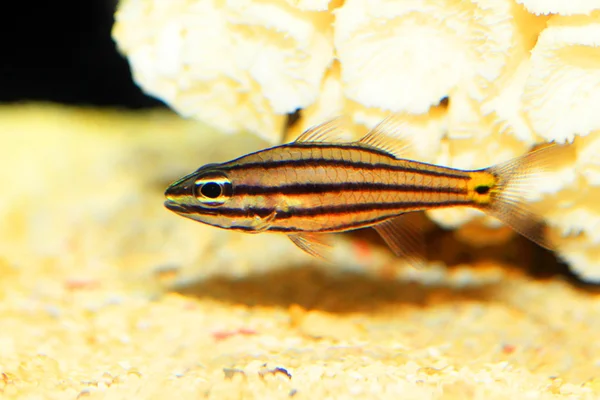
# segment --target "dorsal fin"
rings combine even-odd
[[[294,142],[298,143],[305,142],[313,142],[329,143],[338,142],[343,139],[344,129],[344,117],[337,117],[335,118],[310,128],[303,132]]]
[[[402,158],[410,148],[410,141],[405,137],[401,131],[402,128],[406,123],[401,114],[391,114],[378,124],[362,138],[357,143],[385,151],[396,158]]]

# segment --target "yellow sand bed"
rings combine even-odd
[[[281,236],[229,233],[183,219],[162,208],[162,194],[169,181],[205,163],[222,160],[265,146],[252,136],[219,136],[202,126],[167,113],[124,114],[41,106],[0,108],[1,159],[0,242],[0,395],[8,398],[211,399],[248,398],[539,399],[600,397],[600,298],[560,280],[538,281],[497,264],[476,268],[467,265],[449,270],[438,265],[419,271],[401,266],[394,268],[396,279],[382,277],[396,261],[382,246],[365,247],[347,238],[339,238],[341,267],[318,264]],[[356,263],[346,262],[359,255]]]

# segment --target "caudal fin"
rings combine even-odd
[[[489,203],[481,207],[483,211],[507,224],[519,233],[541,246],[553,251],[554,247],[545,234],[546,226],[544,220],[530,209],[531,195],[533,191],[539,190],[535,182],[547,177],[547,174],[557,163],[564,154],[565,146],[552,143],[512,160],[483,170],[494,175],[497,180],[490,194],[491,198]]]

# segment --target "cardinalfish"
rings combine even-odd
[[[224,163],[206,165],[172,184],[166,191],[166,208],[182,216],[217,227],[250,233],[275,232],[287,235],[296,246],[314,256],[324,257],[328,246],[323,234],[373,227],[397,255],[409,257],[419,245],[415,231],[402,215],[411,212],[452,207],[471,207],[497,218],[531,240],[546,248],[551,247],[544,235],[544,222],[528,209],[526,192],[533,190],[531,183],[556,157],[558,145],[551,144],[504,163],[483,169],[463,170],[402,158],[407,145],[400,132],[401,120],[391,115],[358,141],[339,142],[341,126],[336,119],[306,130],[296,141],[249,154]]]

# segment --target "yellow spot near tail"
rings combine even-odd
[[[494,195],[498,190],[498,177],[491,173],[486,171],[476,171],[470,173],[470,179],[468,182],[468,190],[470,198],[475,204],[482,205],[487,205],[491,203]]]

